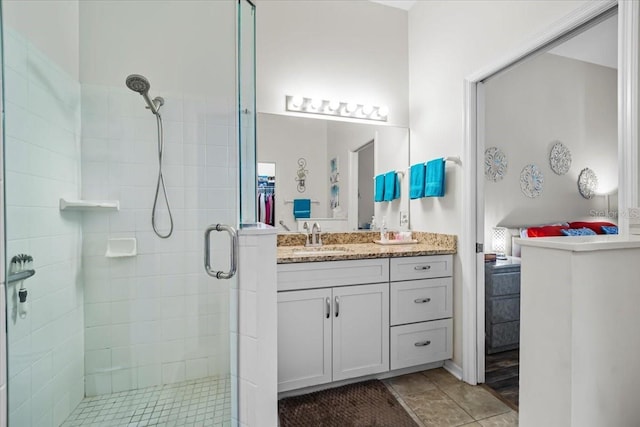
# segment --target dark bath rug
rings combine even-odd
[[[417,427],[417,425],[384,384],[377,380],[371,380],[363,382],[293,397],[286,398],[279,401],[280,427],[406,427]]]

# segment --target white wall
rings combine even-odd
[[[25,29],[44,24],[38,18],[17,23],[28,35],[4,27],[6,96],[5,101],[6,124],[5,135],[7,259],[21,253],[33,255],[36,275],[24,282],[30,307],[26,318],[19,318],[16,313],[18,284],[8,285],[8,347],[9,417],[13,426],[48,426],[61,424],[84,396],[83,319],[83,284],[80,267],[81,228],[82,218],[79,213],[61,212],[58,207],[59,197],[76,198],[80,195],[80,87],[76,76],[63,67],[66,56],[67,32],[57,32],[58,23],[50,23],[32,33]],[[42,31],[49,33],[48,45],[50,52],[45,54],[29,37]],[[4,19],[12,27],[17,16],[11,12]],[[58,59],[49,56],[53,51],[64,52]],[[60,10],[61,17],[68,17],[65,10]],[[16,4],[9,2],[8,11]],[[78,55],[76,42],[75,61]]]
[[[237,413],[239,425],[245,427],[272,427],[278,425],[277,380],[277,297],[276,230],[268,226],[251,227],[239,229],[240,260],[238,266],[239,283],[231,291],[239,306],[238,325],[232,330],[233,342],[237,342],[239,347],[238,366],[232,362],[232,378],[237,379],[237,400],[232,398],[232,405],[238,405]]]
[[[409,12],[409,98],[411,138],[411,163],[436,157],[462,154],[464,131],[464,108],[463,81],[466,76],[486,66],[585,2],[581,1],[560,1],[550,2],[528,1],[509,2],[499,1],[430,1],[416,3]],[[411,201],[411,221],[413,229],[460,235],[463,208],[462,191],[462,176],[466,166],[447,166],[447,192],[445,198]],[[460,270],[460,257],[457,255],[454,279],[454,362],[462,366],[462,279],[465,274],[476,274]],[[474,236],[460,236],[459,246],[473,244]]]
[[[289,1],[259,0],[257,5],[257,108],[259,112],[283,114],[285,110],[285,95],[297,94],[388,106],[390,110],[388,122],[393,125],[407,127],[409,122],[408,103],[408,88],[407,11],[363,1]]]
[[[79,38],[79,0],[49,1],[4,0],[2,7],[3,22],[34,44],[41,52],[52,60],[73,79],[78,80],[79,72],[79,56],[78,52]]]
[[[203,94],[220,96],[228,103],[233,102],[234,92],[235,66],[228,58],[235,58],[235,3],[231,1],[132,0],[124,2],[114,1],[80,1],[80,82],[124,87],[125,77],[133,73],[145,75],[151,82],[151,93],[156,94],[160,88],[165,92],[184,92],[192,95]],[[227,104],[220,106],[219,112],[226,112]]]
[[[485,181],[485,236],[490,237],[491,228],[498,225],[512,227],[573,220],[604,220],[591,215],[594,210],[604,213],[606,207],[603,195],[585,200],[578,192],[577,182],[580,171],[587,166],[598,176],[600,192],[616,191],[618,178],[617,153],[617,70],[611,68],[550,54],[544,54],[488,81],[485,87],[485,130],[487,146],[497,146],[506,154],[509,163],[506,178],[497,182]],[[535,199],[528,198],[520,191],[519,174],[523,167],[530,163],[537,164],[544,176],[544,192]],[[563,142],[571,151],[572,163],[568,173],[559,177],[552,171],[549,164],[549,153],[555,140]]]
[[[9,407],[13,422],[22,425],[45,425],[62,421],[83,396],[82,319],[82,287],[77,278],[79,269],[80,221],[72,215],[61,216],[54,199],[65,193],[71,197],[79,193],[79,88],[77,84],[78,72],[78,1],[45,2],[4,1],[3,6],[5,76],[6,151],[7,258],[22,252],[33,253],[39,274],[27,282],[32,311],[26,319],[14,320],[9,313],[8,325],[10,402]],[[10,285],[8,305],[11,310],[14,306],[14,285]],[[62,245],[55,248],[51,245],[54,239]],[[38,342],[31,343],[31,337],[38,338]],[[4,339],[1,351],[5,353]]]
[[[285,200],[292,200],[298,198],[308,198],[320,202],[311,204],[311,217],[320,218],[330,217],[328,203],[327,122],[322,120],[259,113],[257,117],[257,157],[259,162],[275,163],[276,173],[276,200],[275,223],[278,227],[281,219],[292,230],[297,229],[293,214],[293,203],[284,204]],[[308,172],[306,182],[306,190],[302,193],[297,191],[298,158],[306,158]]]
[[[235,133],[235,7],[233,2],[136,1],[132,2],[82,2],[80,6],[83,149],[83,198],[120,200],[120,212],[86,214],[84,224],[84,273],[86,281],[86,343],[87,395],[100,394],[208,376],[221,376],[229,374],[229,281],[212,280],[203,270],[202,232],[208,225],[218,223],[233,224],[237,223],[237,151]],[[161,110],[165,130],[164,174],[175,225],[173,236],[163,241],[151,229],[151,213],[156,185],[157,167],[156,121],[139,95],[125,88],[125,77],[133,72],[147,75],[151,84],[151,96],[164,96],[165,104]],[[137,257],[107,260],[104,256],[108,237],[135,237],[139,243]],[[214,269],[228,269],[228,237],[215,232],[212,256]],[[160,209],[161,224],[166,224],[166,210]]]

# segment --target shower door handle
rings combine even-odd
[[[204,238],[205,242],[204,255],[204,263],[207,274],[218,279],[229,279],[236,275],[238,258],[238,236],[236,231],[233,227],[221,224],[216,224],[208,227],[205,231]],[[226,231],[230,236],[230,270],[227,272],[213,270],[211,267],[210,252],[210,236],[213,231],[219,231],[217,232]]]

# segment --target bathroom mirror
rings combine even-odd
[[[369,228],[372,215],[381,221],[384,216],[389,227],[400,228],[401,213],[408,215],[408,200],[409,132],[407,128],[274,114],[257,113],[257,158],[259,163],[273,163],[277,169],[275,180],[274,222],[280,231],[286,231],[285,226],[291,231],[299,231],[305,221],[319,222],[323,231],[355,231]],[[400,172],[401,197],[390,202],[373,203],[373,177],[394,170]],[[296,199],[311,199],[311,214],[309,219],[295,221],[292,202]],[[299,192],[296,179],[299,158],[306,159],[306,176],[304,192]]]

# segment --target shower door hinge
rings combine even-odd
[[[476,243],[476,253],[483,253],[484,251],[484,247],[483,243]]]

